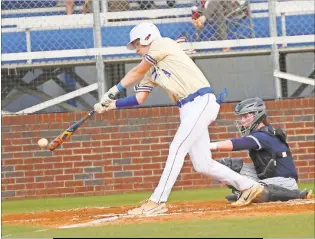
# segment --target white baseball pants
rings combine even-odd
[[[206,95],[196,97],[193,101],[186,104],[180,108],[180,118],[181,122],[172,142],[170,146],[169,153],[165,166],[158,185],[154,192],[150,198],[154,202],[158,203],[167,201],[169,196],[183,165],[185,156],[189,153],[194,169],[198,172],[205,174],[222,183],[233,186],[240,191],[247,189],[258,183],[253,180],[243,176],[235,172],[229,168],[212,159],[211,151],[209,150],[210,138],[208,131],[208,127],[217,117],[219,111],[220,105],[216,102],[216,98],[214,94],[204,94]]]

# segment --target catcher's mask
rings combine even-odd
[[[264,103],[262,99],[261,99],[257,97],[253,98],[247,99],[243,101],[236,105],[235,110],[235,114],[240,117],[239,119],[235,120],[235,124],[241,135],[242,136],[247,136],[251,133],[256,130],[258,126],[262,121],[266,119],[267,115],[266,112],[266,108]]]

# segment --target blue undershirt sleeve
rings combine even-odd
[[[138,101],[137,100],[136,95],[132,95],[134,96],[130,96],[123,98],[121,98],[116,101],[116,107],[119,108],[123,108],[139,105]]]

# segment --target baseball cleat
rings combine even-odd
[[[231,195],[227,195],[225,198],[230,202],[236,202],[238,199],[240,195],[238,194],[229,194]]]
[[[240,196],[238,200],[230,205],[234,206],[232,207],[240,207],[248,205],[255,199],[260,196],[261,196],[262,193],[264,193],[264,186],[263,186],[259,184],[255,184],[250,188],[243,191]]]
[[[150,200],[145,200],[140,207],[138,207],[128,211],[128,215],[156,215],[164,213],[168,211],[168,210],[165,203],[156,203]]]

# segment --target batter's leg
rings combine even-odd
[[[180,110],[181,123],[170,146],[169,153],[165,166],[158,185],[151,197],[150,200],[157,203],[166,202],[180,172],[184,162],[184,159],[192,145],[204,132],[204,131],[208,133],[207,128],[210,122],[216,119],[219,110],[219,106],[216,102],[215,96],[211,94],[208,94],[201,97],[197,97],[194,101],[185,105]]]
[[[212,154],[209,149],[210,139],[207,128],[205,128],[202,133],[194,143],[191,148],[189,152],[190,157],[192,161],[193,166],[196,171],[209,176],[214,179],[224,184],[231,185],[237,189],[237,190],[242,191],[249,188],[255,184],[256,182],[241,175],[235,172],[229,168],[212,159]]]

